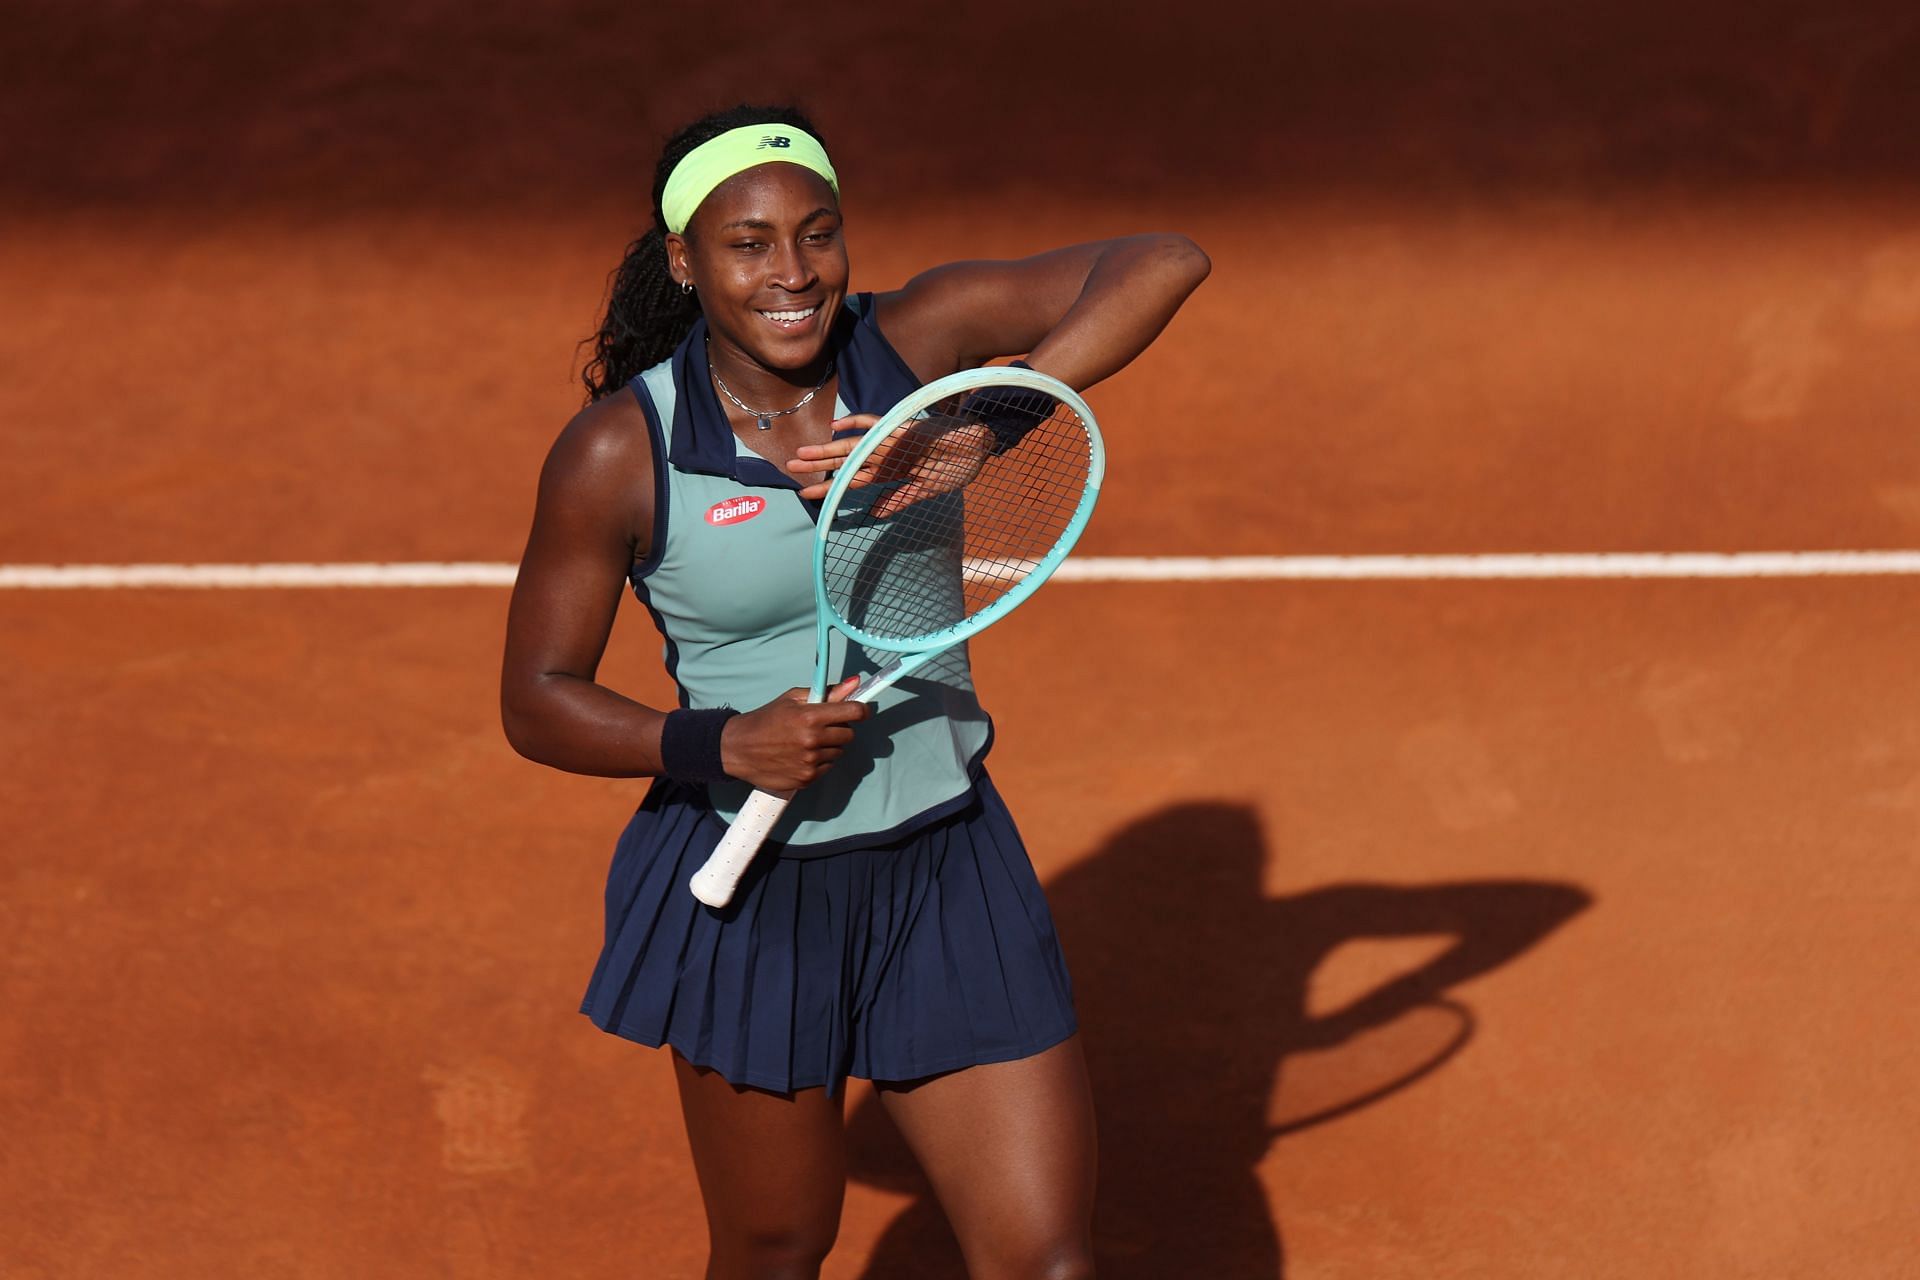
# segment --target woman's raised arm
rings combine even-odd
[[[895,348],[924,381],[1008,355],[1025,355],[1030,365],[1081,389],[1112,375],[1142,353],[1210,272],[1211,260],[1191,239],[1179,234],[1146,234],[1073,246],[1017,260],[958,262],[924,272],[898,291],[877,298],[879,324]]]

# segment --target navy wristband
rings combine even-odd
[[[1027,434],[1049,419],[1057,408],[1058,401],[1044,392],[1005,387],[970,394],[960,405],[959,416],[986,426],[996,439],[991,453],[997,457],[1016,447]],[[1025,361],[1015,360],[1009,368],[1032,369]]]
[[[680,709],[671,712],[665,717],[660,740],[662,774],[681,781],[707,783],[731,780],[723,765],[721,742],[726,722],[739,713],[730,707],[701,710]]]

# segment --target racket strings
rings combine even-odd
[[[1023,387],[995,387],[939,402],[880,447],[876,482],[849,490],[831,519],[823,550],[823,581],[830,605],[845,621],[875,637],[897,640],[926,636],[956,625],[994,604],[1027,577],[1072,528],[1092,469],[1092,449],[1087,427],[1068,405]]]

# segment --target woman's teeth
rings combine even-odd
[[[762,311],[761,314],[774,321],[786,325],[792,325],[800,323],[813,315],[819,308],[811,307],[802,310],[782,311]]]

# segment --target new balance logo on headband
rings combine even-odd
[[[761,138],[755,149],[775,148],[784,149],[791,147],[791,138],[780,135],[769,135]]]

